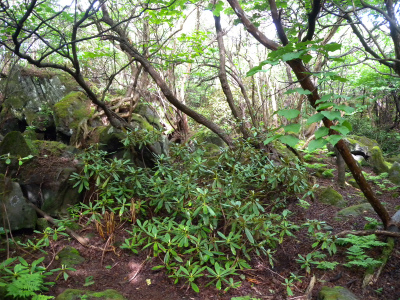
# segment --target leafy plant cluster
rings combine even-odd
[[[182,146],[172,146],[170,158],[163,155],[157,156],[156,165],[152,170],[135,167],[125,160],[107,158],[104,152],[92,149],[81,156],[84,166],[82,173],[73,175],[71,179],[80,190],[94,188],[96,192],[92,195],[96,201],[81,206],[81,215],[87,216],[91,220],[99,220],[106,211],[111,211],[122,218],[127,217],[136,223],[130,232],[131,236],[123,243],[122,248],[129,249],[135,253],[142,249],[148,249],[152,256],[160,257],[162,262],[156,269],[164,269],[177,282],[182,281],[194,290],[199,291],[196,281],[199,277],[208,278],[208,284],[213,284],[219,289],[237,287],[241,283],[234,280],[237,270],[250,267],[247,263],[252,254],[266,256],[272,266],[274,249],[300,227],[288,220],[291,214],[285,207],[286,198],[307,193],[308,186],[304,168],[295,163],[289,164],[272,162],[263,151],[243,143],[234,150],[221,150],[220,154],[211,157],[197,144],[195,150]],[[152,218],[147,217],[149,209],[155,214]]]
[[[310,273],[312,265],[315,265],[319,269],[326,270],[328,269],[333,270],[340,262],[325,260],[326,254],[322,253],[320,250],[326,249],[331,256],[337,252],[337,245],[342,246],[350,246],[346,251],[346,256],[347,262],[342,265],[350,268],[354,267],[369,268],[379,266],[382,262],[369,256],[366,252],[376,247],[382,247],[387,245],[387,244],[378,240],[377,239],[376,235],[358,236],[350,234],[343,238],[336,238],[336,236],[332,236],[329,232],[325,233],[319,231],[323,222],[315,220],[310,220],[303,225],[308,226],[308,231],[317,241],[311,246],[317,249],[305,256],[298,254],[298,259],[295,259],[307,273]]]
[[[46,277],[53,275],[55,273],[59,273],[56,280],[63,274],[66,281],[68,277],[68,275],[66,271],[71,270],[75,271],[76,269],[64,267],[55,269],[48,271],[40,264],[44,261],[44,256],[34,261],[30,265],[23,257],[19,256],[18,257],[8,258],[0,264],[0,287],[5,287],[8,296],[17,299],[24,299],[41,300],[52,299],[55,297],[43,295],[42,292],[48,291],[47,287],[56,284],[53,282],[45,282]]]

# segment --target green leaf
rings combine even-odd
[[[321,111],[321,114],[331,121],[337,119],[341,119],[341,115],[340,112],[336,111]]]
[[[330,102],[325,102],[327,103],[323,103],[317,106],[316,109],[317,111],[321,110],[334,106],[334,103]]]
[[[332,52],[340,49],[342,45],[334,42],[332,43],[330,43],[323,46],[323,49],[329,52]]]
[[[278,139],[283,143],[286,144],[293,148],[294,148],[299,141],[299,139],[293,136],[289,135],[284,135],[286,136],[282,136]]]
[[[326,140],[333,146],[335,146],[338,141],[342,139],[342,136],[340,135],[331,135],[329,136],[328,136]]]
[[[321,138],[319,139],[312,140],[309,144],[308,148],[309,149],[307,150],[311,152],[317,149],[321,148],[327,144],[327,141],[325,139]]]
[[[319,113],[315,114],[308,119],[306,123],[308,125],[313,123],[318,122],[322,120],[324,116],[320,111]]]
[[[328,101],[332,96],[332,94],[328,94],[323,96],[322,95],[321,99],[317,100],[315,103],[317,104]]]
[[[286,118],[289,120],[290,120],[297,117],[300,113],[300,111],[296,109],[282,109],[284,110],[279,110],[276,112],[277,114]]]
[[[300,58],[305,52],[304,49],[303,51],[295,52],[286,53],[282,55],[282,61],[289,61],[291,60]]]
[[[219,15],[220,17],[220,13],[223,9],[224,3],[222,1],[218,1],[218,3],[216,5],[214,10],[213,11],[213,15],[218,17]]]
[[[352,131],[352,126],[350,122],[346,120],[345,120],[340,124],[343,126],[347,127],[349,131]]]
[[[320,127],[317,131],[316,129],[315,135],[315,139],[318,139],[325,136],[329,134],[329,129],[326,127]]]
[[[245,233],[247,237],[250,242],[251,243],[253,244],[254,243],[254,239],[252,234],[248,228],[245,228]]]
[[[331,130],[332,129],[342,134],[343,135],[345,135],[349,133],[350,131],[346,126],[338,125],[334,125],[336,126],[331,126]]]
[[[197,293],[199,293],[199,289],[197,285],[193,282],[190,282],[190,284],[193,290]]]
[[[342,105],[335,105],[335,108],[342,111],[347,112],[345,113],[350,114],[354,112],[355,110],[355,108],[348,106],[344,104],[340,104]]]
[[[266,145],[275,140],[281,137],[283,135],[275,135],[271,137],[266,139],[264,142],[264,145]]]
[[[291,89],[285,92],[284,94],[290,94],[297,93],[301,94],[306,95],[312,94],[312,92],[308,90],[305,90],[301,88],[294,88],[296,89]]]
[[[283,127],[283,129],[284,129],[286,133],[292,132],[294,133],[298,133],[300,131],[301,125],[296,123],[294,124],[290,124],[288,125]]]

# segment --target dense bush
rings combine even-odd
[[[289,220],[290,212],[285,209],[285,198],[307,194],[308,186],[304,169],[294,161],[291,165],[271,161],[265,153],[246,144],[242,144],[234,151],[222,149],[220,154],[211,157],[197,144],[195,152],[184,146],[173,146],[170,158],[162,155],[157,158],[155,169],[150,170],[135,167],[127,161],[106,158],[106,153],[91,149],[81,157],[84,163],[84,173],[72,176],[80,188],[96,190],[91,196],[95,201],[83,206],[83,214],[100,223],[105,211],[123,217],[129,218],[136,222],[130,233],[131,237],[124,242],[123,247],[136,253],[141,249],[151,249],[152,256],[160,256],[163,263],[156,268],[165,268],[170,276],[187,284],[197,291],[196,278],[206,276],[221,290],[223,284],[227,288],[238,286],[231,276],[236,270],[249,267],[247,263],[252,254],[266,256],[272,266],[274,248],[288,236],[293,236],[293,232],[300,228]]]

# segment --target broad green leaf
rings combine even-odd
[[[334,106],[334,103],[330,102],[325,102],[327,103],[323,103],[317,106],[316,109],[317,111],[326,109],[327,108]]]
[[[306,64],[310,62],[312,58],[312,56],[308,54],[306,54],[302,56],[301,59],[302,59],[305,64],[306,62]]]
[[[352,126],[350,122],[346,120],[345,120],[340,124],[343,126],[347,127],[349,131],[352,131]]]
[[[264,142],[264,145],[266,145],[282,136],[283,135],[275,135],[271,137],[266,139]]]
[[[193,290],[197,293],[199,293],[199,289],[197,285],[193,282],[190,282],[190,284]]]
[[[289,135],[284,135],[286,136],[282,136],[278,139],[283,143],[286,144],[293,148],[294,148],[299,141],[299,139],[293,136]]]
[[[262,66],[259,65],[259,66],[254,67],[249,70],[246,74],[246,76],[251,76],[255,74],[261,70],[262,70]]]
[[[329,136],[328,136],[326,140],[333,146],[335,146],[338,141],[342,139],[342,136],[340,135],[331,135]]]
[[[328,119],[332,121],[332,120],[339,119],[337,120],[341,119],[341,115],[340,112],[336,111],[321,111],[321,114],[327,118]]]
[[[326,127],[320,127],[317,131],[316,129],[315,135],[315,139],[318,139],[325,136],[329,134],[329,129]]]
[[[320,111],[319,113],[315,114],[308,119],[306,123],[308,125],[313,123],[318,122],[322,120],[324,116]]]
[[[300,113],[300,111],[296,109],[284,109],[282,110],[278,110],[276,113],[281,116],[285,117],[286,119],[290,120],[297,117]]]
[[[336,126],[331,126],[331,130],[332,129],[342,134],[343,135],[345,135],[349,133],[350,131],[346,126],[338,125],[334,125]]]
[[[309,144],[308,148],[309,149],[307,150],[311,152],[317,149],[321,148],[327,144],[327,141],[325,139],[321,138],[319,139],[312,140]]]
[[[295,52],[286,53],[282,55],[282,61],[289,61],[291,60],[300,58],[305,52],[304,49],[303,51]]]
[[[296,123],[294,124],[290,124],[286,126],[283,127],[283,128],[285,131],[287,133],[291,132],[295,133],[299,133],[301,126],[301,125]]]
[[[315,103],[317,104],[328,101],[332,96],[332,94],[328,94],[323,96],[322,95],[321,99],[317,100]]]
[[[297,93],[305,95],[312,94],[312,92],[308,90],[305,90],[301,88],[294,88],[296,89],[291,89],[285,92],[284,94],[288,94]]]
[[[342,105],[335,105],[335,108],[342,111],[347,112],[345,113],[350,114],[354,112],[356,110],[352,107],[348,106],[344,104],[340,104]]]
[[[323,46],[323,49],[329,52],[332,52],[340,49],[342,45],[334,42],[332,43],[330,43]]]

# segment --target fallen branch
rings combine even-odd
[[[66,227],[65,230],[68,234],[74,238],[83,246],[87,248],[97,248],[93,246],[88,244],[89,242],[90,241],[86,238],[84,238],[72,230]],[[57,227],[60,227],[57,223],[55,219],[54,219],[43,211],[37,207],[37,206],[30,202],[28,202],[29,205],[34,208],[37,213],[38,213],[49,222]]]

